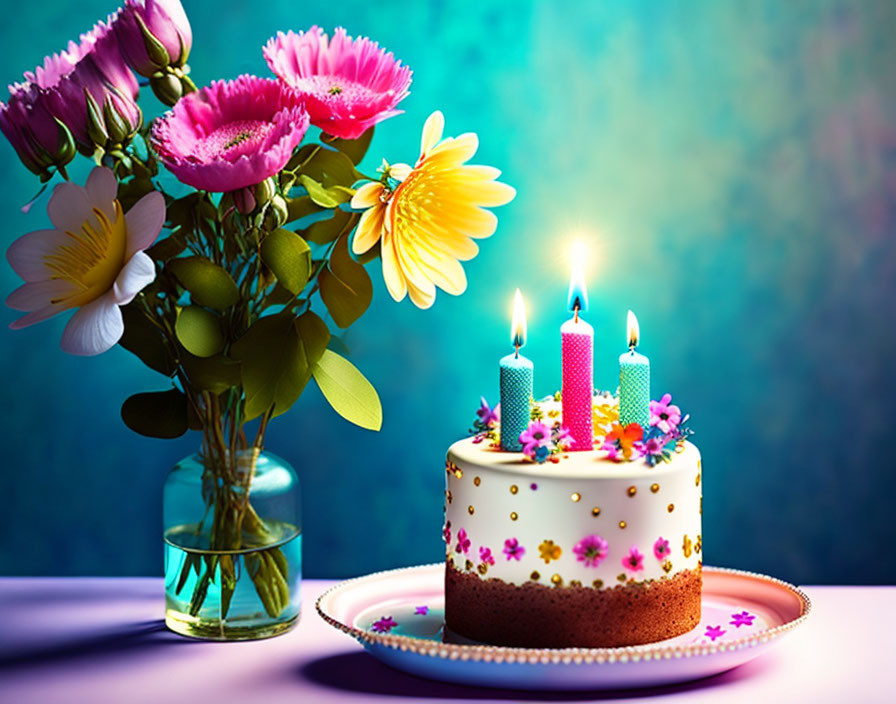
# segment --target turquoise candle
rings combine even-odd
[[[512,342],[516,351],[500,360],[500,445],[503,450],[512,451],[522,451],[522,445],[519,440],[519,436],[528,426],[530,419],[530,404],[533,394],[534,366],[530,360],[519,354],[519,350],[526,342],[526,322],[524,306],[520,290],[515,293],[512,326]]]
[[[629,351],[620,355],[619,422],[623,427],[632,423],[639,423],[645,430],[649,427],[650,385],[650,366],[649,359],[636,351],[639,340],[639,328],[637,320],[633,312],[628,311],[628,333]]]

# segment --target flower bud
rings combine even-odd
[[[273,178],[267,178],[255,186],[254,194],[258,205],[266,205],[276,193],[276,187]]]
[[[288,219],[288,208],[285,199],[277,193],[268,203],[264,213],[263,225],[265,230],[272,231],[284,225]]]
[[[150,85],[157,98],[164,104],[170,106],[174,106],[184,93],[183,86],[180,78],[169,72],[159,72],[152,75],[150,79]]]
[[[192,30],[180,0],[126,0],[125,6],[120,10],[114,22],[114,28],[122,54],[129,65],[138,73],[150,79],[154,73],[170,66],[181,67],[185,65],[192,45]]]
[[[238,212],[245,215],[252,213],[256,207],[256,200],[252,187],[245,187],[232,192],[234,204]]]
[[[50,167],[62,168],[71,161],[76,153],[74,141],[70,130],[61,122],[53,116],[48,108],[45,93],[31,84],[11,86],[11,95],[8,104],[0,103],[0,129],[12,145],[23,164],[31,171],[45,180],[50,178]]]

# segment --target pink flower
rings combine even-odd
[[[643,562],[644,556],[638,551],[637,547],[633,546],[628,553],[622,560],[622,564],[625,569],[634,572],[638,572],[644,570]]]
[[[650,401],[650,414],[649,425],[658,427],[663,433],[668,433],[677,427],[681,420],[681,411],[679,407],[675,405],[670,405],[672,397],[668,392],[662,396],[661,401]]]
[[[190,24],[180,0],[126,0],[125,6],[117,13],[113,25],[121,53],[130,67],[143,76],[150,77],[157,71],[169,65],[181,66],[185,64],[192,45],[192,33]],[[149,34],[164,51],[166,56],[151,56],[147,50],[141,23]],[[159,62],[166,57],[168,62]]]
[[[142,114],[136,103],[139,88],[136,77],[128,68],[119,52],[118,45],[109,25],[99,21],[91,31],[81,36],[78,44],[71,42],[66,50],[45,58],[43,65],[25,74],[26,84],[11,87],[13,95],[35,85],[42,93],[39,100],[53,116],[65,124],[82,152],[91,155],[97,146],[106,146],[107,142],[122,143],[128,141],[142,124]]]
[[[659,537],[654,544],[653,549],[656,559],[663,561],[666,559],[671,552],[669,544],[669,541],[661,537]]]
[[[166,166],[184,183],[198,189],[216,192],[233,191],[256,184],[277,173],[284,167],[308,128],[308,116],[299,94],[275,80],[245,75],[231,81],[217,81],[181,99],[153,128],[152,145]]]
[[[451,540],[451,534],[450,523],[444,526],[443,531],[443,535],[446,545],[450,546]]]
[[[520,545],[518,540],[515,538],[505,540],[505,542],[503,551],[508,561],[512,560],[520,561],[526,552],[524,547]]]
[[[586,567],[597,567],[602,560],[605,559],[608,553],[608,543],[600,535],[594,534],[585,537],[574,546],[573,551],[577,556],[577,560],[584,563]]]
[[[471,542],[467,535],[465,529],[461,528],[457,534],[457,544],[455,550],[459,553],[468,553],[471,546]]]
[[[480,561],[486,564],[491,565],[495,565],[495,560],[490,549],[486,547],[480,547],[479,551]]]
[[[707,626],[705,633],[706,637],[710,638],[710,640],[714,642],[718,638],[725,634],[728,631],[722,630],[720,626]]]
[[[390,616],[383,616],[372,624],[371,630],[376,633],[388,633],[399,624]]]
[[[50,111],[46,92],[41,90],[33,83],[10,85],[10,97],[7,104],[0,103],[0,129],[12,145],[23,164],[34,173],[48,179],[50,175],[50,167],[63,167],[70,162],[76,153],[73,139],[69,130],[59,125]]]
[[[351,39],[343,28],[337,28],[331,42],[320,27],[313,26],[307,32],[279,34],[268,41],[263,52],[269,67],[281,80],[303,92],[312,124],[329,134],[345,139],[356,139],[375,124],[403,112],[393,108],[409,94],[412,71],[368,38]]]
[[[751,627],[756,616],[746,611],[743,611],[739,613],[733,614],[730,624],[738,628],[744,625]]]
[[[492,409],[484,397],[481,397],[481,404],[479,409],[477,409],[476,414],[479,422],[483,428],[488,428],[493,426],[499,419],[499,414],[498,407]]]
[[[519,437],[519,441],[523,446],[523,453],[530,457],[534,457],[538,448],[543,447],[550,449],[552,446],[552,435],[551,427],[544,422],[535,420],[531,422],[526,430],[521,433]]]
[[[429,611],[429,608],[426,604],[421,606],[416,606],[415,609],[414,615],[427,615]]]
[[[46,209],[55,228],[31,232],[14,241],[7,251],[8,262],[25,283],[8,296],[6,303],[9,307],[30,313],[10,324],[11,329],[19,329],[42,321],[71,308],[79,308],[64,329],[61,346],[64,351],[78,355],[97,355],[114,346],[122,336],[124,328],[120,307],[130,302],[138,292],[155,279],[156,271],[152,259],[143,252],[156,238],[164,222],[166,209],[163,195],[155,191],[143,197],[124,215],[116,198],[117,183],[110,169],[99,167],[92,171],[84,188],[69,182],[57,185]]]

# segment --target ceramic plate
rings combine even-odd
[[[425,678],[477,686],[547,690],[606,689],[654,686],[687,681],[717,674],[746,663],[766,651],[779,638],[806,619],[810,610],[809,598],[796,587],[768,576],[719,568],[703,567],[702,619],[699,626],[687,634],[648,645],[614,648],[532,649],[492,646],[461,639],[444,629],[444,564],[435,564],[381,572],[340,583],[323,594],[317,601],[317,610],[328,623],[356,638],[371,654],[392,667]]]

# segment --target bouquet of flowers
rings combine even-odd
[[[61,349],[75,355],[98,355],[118,343],[162,376],[161,388],[125,399],[121,413],[128,428],[147,436],[172,439],[192,429],[202,435],[203,495],[210,518],[210,549],[237,550],[248,540],[263,541],[266,528],[248,497],[252,475],[235,466],[242,451],[262,448],[268,422],[289,410],[312,377],[336,412],[364,428],[379,429],[382,411],[375,389],[342,354],[332,331],[349,327],[372,303],[372,282],[364,266],[379,259],[387,290],[397,302],[406,296],[421,309],[433,305],[437,288],[458,296],[467,286],[461,262],[478,254],[476,239],[491,236],[498,221],[487,208],[508,203],[516,194],[492,167],[466,164],[479,147],[475,133],[443,139],[444,118],[437,110],[425,122],[417,163],[383,163],[373,176],[360,169],[376,124],[402,113],[396,107],[408,96],[412,71],[370,39],[350,37],[340,28],[330,37],[320,28],[277,34],[262,49],[273,77],[242,76],[196,88],[186,62],[192,46],[192,30],[179,0],[126,0],[124,6],[11,86],[7,104],[0,104],[0,127],[22,161],[46,185],[59,178],[46,207],[52,225],[24,235],[10,245],[6,258],[24,283],[7,297],[7,306],[27,313],[10,325],[17,330],[74,309],[62,335]],[[269,615],[282,608],[277,571],[280,560],[274,549],[252,577]],[[148,89],[171,110],[146,125],[138,100]],[[96,162],[83,186],[69,181],[66,168],[78,153]],[[191,610],[199,611],[205,592],[197,585]],[[225,592],[235,575],[221,575]],[[223,567],[208,560],[207,573]]]

